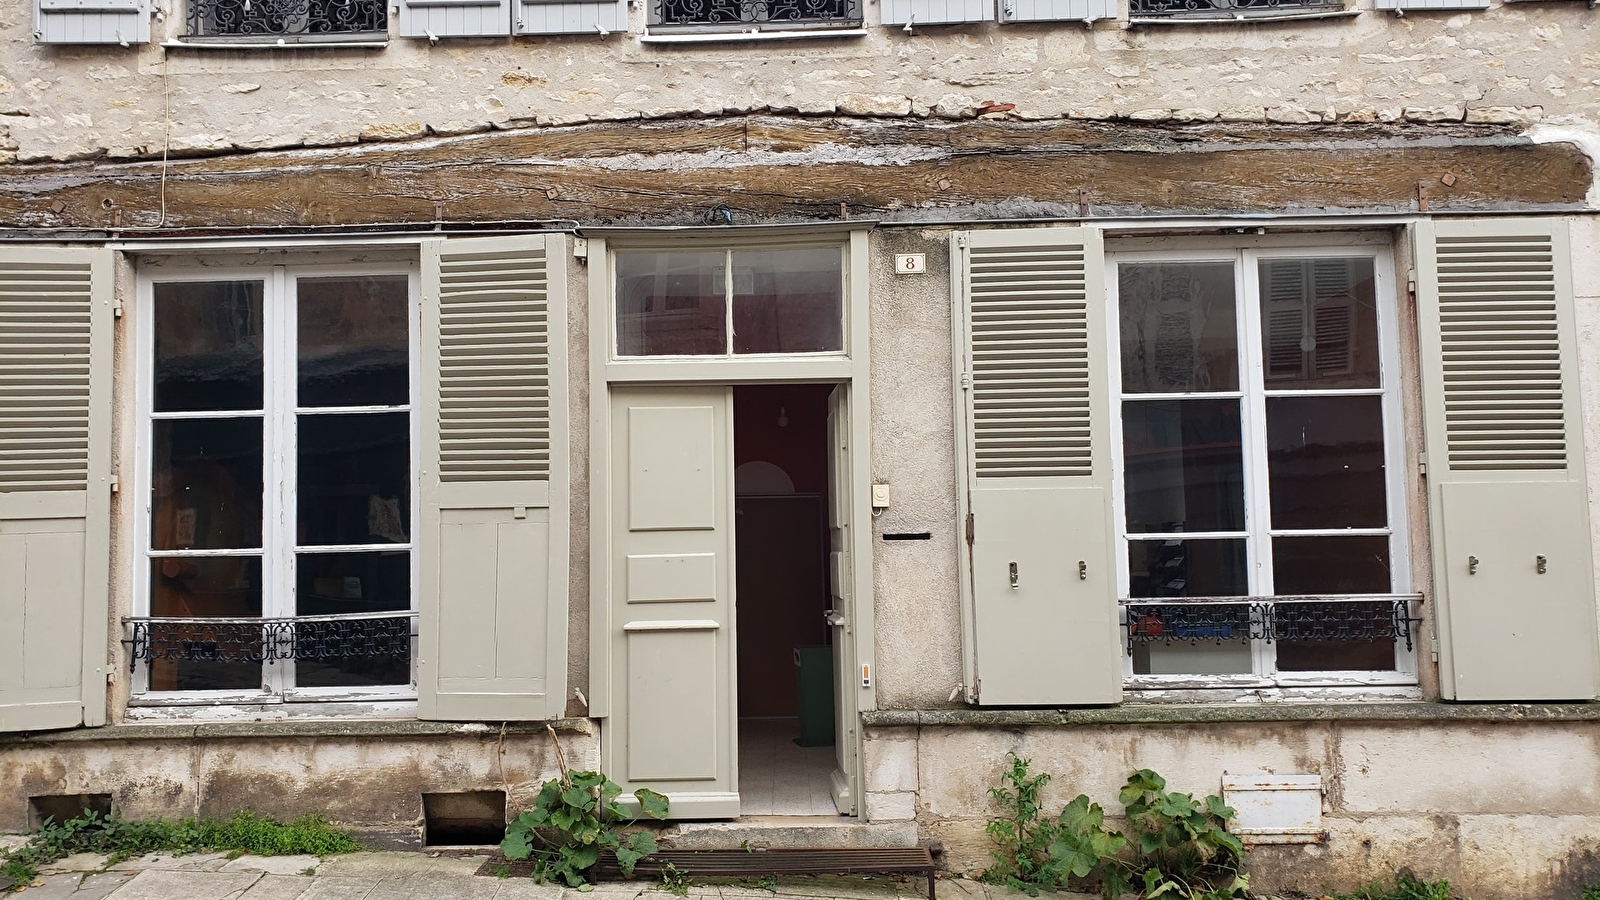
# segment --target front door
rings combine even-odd
[[[854,566],[852,514],[852,467],[848,386],[840,384],[829,397],[828,432],[830,458],[828,502],[830,605],[827,615],[833,649],[835,696],[834,708],[837,761],[831,787],[836,807],[842,815],[856,815],[859,794],[857,762],[859,744],[857,702],[860,681],[864,676],[857,669],[857,656],[854,650]]]
[[[648,788],[668,795],[672,818],[730,818],[738,816],[735,672],[732,388],[720,385],[699,387],[616,387],[611,392],[610,491],[610,606],[611,704],[602,746],[604,770],[629,795],[635,788]]]

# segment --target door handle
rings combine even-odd
[[[824,615],[826,624],[830,626],[841,626],[845,624],[845,616],[834,610],[830,609],[825,611]]]
[[[1014,561],[1009,563],[1009,584],[1012,590],[1019,589],[1019,580],[1018,563]]]

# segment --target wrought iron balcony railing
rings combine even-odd
[[[1344,9],[1344,0],[1130,0],[1130,15],[1134,18],[1215,18],[1234,19],[1265,15],[1340,11]]]
[[[187,0],[187,23],[189,38],[220,38],[248,40],[286,40],[311,42],[333,40],[382,40],[387,34],[388,5],[386,0]]]
[[[1420,595],[1335,595],[1304,597],[1217,597],[1134,599],[1123,601],[1128,651],[1131,655],[1136,644],[1247,643],[1252,640],[1306,642],[1361,642],[1389,640],[1403,642],[1407,651],[1413,649],[1413,626],[1421,620],[1413,614],[1412,603],[1422,600]]]
[[[128,644],[130,671],[144,661],[163,660],[272,663],[285,660],[327,660],[363,657],[410,657],[416,612],[385,612],[288,618],[212,618],[130,617],[123,620],[130,630]]]
[[[651,23],[653,27],[690,30],[728,30],[742,28],[799,29],[825,27],[857,27],[862,23],[861,0],[652,0]]]

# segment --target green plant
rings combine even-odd
[[[1215,794],[1198,801],[1189,793],[1166,792],[1166,780],[1152,770],[1142,769],[1132,775],[1119,794],[1132,835],[1133,859],[1127,870],[1135,886],[1142,886],[1144,898],[1152,898],[1171,893],[1186,900],[1218,900],[1243,896],[1248,887],[1248,876],[1238,871],[1243,851],[1242,841],[1226,831],[1226,825],[1236,814]],[[1106,897],[1114,896],[1111,890],[1116,878],[1107,878]]]
[[[1600,900],[1600,885],[1589,885],[1584,888],[1580,896],[1579,900]]]
[[[1334,900],[1454,900],[1448,881],[1429,882],[1418,878],[1408,869],[1402,869],[1396,874],[1393,886],[1388,886],[1375,882],[1353,893],[1332,895]],[[1580,900],[1600,900],[1600,890],[1593,899],[1587,890]]]
[[[669,861],[662,864],[660,873],[659,884],[661,889],[676,896],[685,897],[689,891],[689,882],[688,873],[681,871]]]
[[[995,863],[984,874],[985,880],[1022,890],[1033,896],[1042,888],[1053,889],[1064,882],[1063,873],[1055,864],[1048,850],[1055,837],[1056,827],[1044,817],[1039,802],[1040,791],[1051,779],[1047,773],[1033,774],[1030,770],[1031,761],[1008,751],[1009,768],[1002,773],[1002,784],[988,790],[989,795],[1002,806],[1003,815],[989,820],[985,829],[997,846],[991,855]]]
[[[183,854],[205,850],[262,855],[329,855],[355,851],[361,847],[349,834],[330,825],[319,817],[306,817],[283,823],[242,809],[229,820],[186,819],[133,821],[114,816],[103,816],[87,810],[80,816],[58,823],[48,820],[22,846],[6,854],[0,873],[25,886],[33,880],[40,867],[76,853],[106,854],[111,862],[156,851]]]
[[[588,872],[598,863],[603,850],[613,853],[625,877],[631,877],[636,863],[658,849],[653,834],[644,830],[624,832],[617,825],[634,821],[616,801],[622,790],[601,773],[589,771],[569,772],[564,767],[561,777],[544,783],[531,808],[518,815],[508,828],[500,850],[510,860],[534,859],[533,878],[543,881],[559,878],[569,886],[581,888],[588,886]],[[669,808],[666,796],[642,788],[633,792],[643,813],[653,819],[665,819]]]

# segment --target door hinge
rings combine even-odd
[[[1428,467],[1426,452],[1419,454],[1418,461],[1418,470],[1420,475],[1425,476],[1427,475]]]
[[[124,308],[121,300],[116,298],[113,302],[112,312],[115,319],[121,319],[124,314]]]
[[[963,372],[960,377],[960,386],[962,390],[970,390],[972,386],[972,378],[970,373]]]
[[[975,678],[970,693],[970,698],[973,703],[977,703],[979,699],[981,691],[981,679]]]
[[[968,246],[968,238],[967,234],[963,232],[964,233],[958,233],[955,238],[957,247],[964,247]]]
[[[974,543],[975,537],[975,518],[973,512],[968,512],[966,516],[965,525],[965,535],[967,544],[970,546]]]
[[[1431,661],[1437,663],[1439,660],[1439,648],[1437,636],[1430,636],[1429,641]]]
[[[120,478],[117,471],[114,469],[109,478],[109,484],[110,492],[114,494],[119,492],[120,488]]]

